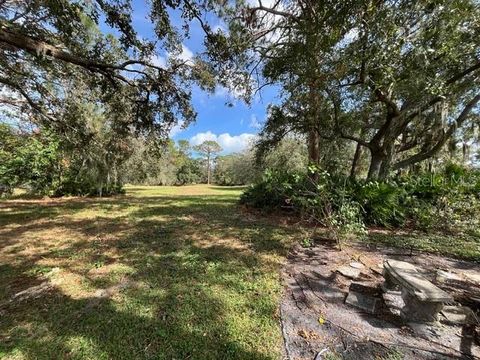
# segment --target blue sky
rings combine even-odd
[[[238,152],[246,148],[259,129],[260,124],[264,121],[268,104],[276,99],[276,94],[273,88],[264,89],[260,95],[254,98],[250,107],[240,100],[236,100],[225,88],[217,88],[214,94],[209,94],[196,87],[192,90],[192,102],[197,114],[197,120],[186,129],[175,127],[171,133],[173,140],[187,139],[194,145],[206,140],[214,140],[218,141],[226,153]],[[146,18],[148,10],[146,3],[142,0],[137,0],[132,3],[134,8],[132,16],[135,28],[141,37],[152,38],[153,34],[150,21]],[[182,57],[188,58],[202,51],[203,38],[204,34],[197,22],[193,21],[190,28],[190,38],[184,39]],[[206,20],[214,27],[224,27],[219,20],[212,17]],[[181,24],[179,14],[171,13],[171,22],[176,26]],[[160,50],[157,61],[163,62],[168,55]],[[226,106],[227,101],[233,103],[233,107]]]

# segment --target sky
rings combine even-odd
[[[184,129],[179,125],[171,130],[171,137],[175,140],[184,139],[189,140],[192,145],[196,145],[206,140],[216,140],[224,150],[223,154],[239,152],[247,148],[258,132],[265,119],[268,104],[276,100],[276,92],[274,88],[267,88],[254,98],[251,105],[247,106],[243,101],[237,99],[226,89],[218,86],[213,95],[203,91],[197,87],[192,88],[192,104],[197,114],[196,122]],[[150,20],[146,19],[148,10],[145,0],[134,0],[132,18],[139,36],[146,38],[153,38]],[[196,53],[202,51],[204,34],[197,22],[193,21],[190,30],[190,38],[184,39],[183,43],[183,50],[180,58],[187,60]],[[169,55],[161,51],[154,60],[159,64],[164,64]],[[223,24],[216,18],[207,19],[213,28],[218,27],[224,28]],[[173,25],[177,26],[182,23],[178,14],[172,12],[171,17]],[[227,106],[227,102],[233,104],[233,106]]]

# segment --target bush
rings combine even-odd
[[[310,177],[305,173],[296,173],[267,171],[260,182],[248,188],[241,197],[241,203],[258,208],[269,209],[288,209],[293,211],[305,220],[312,221],[335,228],[339,232],[361,232],[365,224],[396,228],[407,225],[422,230],[433,230],[475,232],[480,222],[480,176],[478,171],[467,170],[460,167],[451,165],[446,167],[444,172],[437,174],[422,174],[397,178],[382,182],[353,181],[343,176],[333,176],[312,167]]]
[[[298,175],[287,173],[283,173],[276,171],[266,170],[261,181],[254,185],[249,186],[240,199],[240,203],[248,205],[257,208],[270,209],[270,210],[289,205],[289,198],[292,196],[295,185],[298,179]]]
[[[47,132],[25,133],[16,132],[10,125],[0,124],[0,195],[10,195],[15,187],[23,187],[36,194],[49,194],[58,183],[59,173],[59,163],[60,155],[58,138]]]
[[[358,187],[358,191],[355,196],[356,200],[361,204],[364,214],[364,219],[366,223],[388,227],[393,226],[399,226],[404,224],[406,219],[406,209],[405,205],[407,201],[407,192],[403,186],[399,185],[395,182],[376,182],[368,182]]]
[[[296,213],[306,221],[318,223],[328,227],[337,234],[343,234],[364,233],[364,226],[361,215],[362,211],[360,204],[352,198],[352,188],[346,178],[333,177],[329,174],[314,167],[310,167],[309,174],[293,172],[266,171],[261,182],[249,187],[242,195],[240,202],[253,207],[272,210],[277,209],[287,209]]]

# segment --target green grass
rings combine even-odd
[[[276,221],[243,212],[236,203],[243,187],[197,186],[180,187],[149,187],[127,186],[127,195],[109,198],[28,199],[20,195],[0,203],[0,359],[277,359],[281,357],[282,342],[278,319],[278,307],[281,290],[279,269],[292,242],[304,239],[308,230],[281,225]],[[396,247],[407,247],[480,261],[480,244],[477,238],[419,234],[405,235],[377,231],[370,234],[366,241]],[[53,288],[39,296],[10,302],[12,295],[48,280]]]
[[[281,336],[278,321],[278,302],[281,292],[279,269],[293,236],[293,230],[243,213],[236,203],[242,189],[211,186],[165,187],[139,187],[129,186],[125,196],[100,199],[82,198],[31,200],[17,199],[0,202],[0,359],[275,359],[281,357]],[[36,298],[8,302],[15,293],[48,280],[53,285],[52,289]]]

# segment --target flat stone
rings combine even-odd
[[[377,264],[377,265],[370,268],[372,271],[380,275],[384,274],[383,273],[383,265],[384,264],[381,263]]]
[[[450,302],[453,300],[452,296],[436,286],[419,273],[414,265],[406,262],[391,260],[386,260],[384,264],[384,271],[387,272],[390,277],[399,283],[402,287],[420,300],[430,302]]]
[[[371,296],[366,295],[356,292],[351,291],[346,298],[345,303],[365,311],[371,314],[374,314],[377,306],[378,299]]]
[[[355,279],[357,279],[360,275],[361,271],[358,269],[352,268],[348,266],[342,266],[337,269],[337,270],[340,274],[348,278]]]
[[[441,312],[449,323],[457,325],[462,325],[473,324],[477,323],[475,315],[473,311],[469,308],[465,306],[445,306]]]
[[[350,267],[361,270],[365,268],[365,267],[362,263],[358,262],[354,262],[356,261],[349,263]]]
[[[437,270],[436,275],[436,280],[439,282],[457,281],[461,281],[463,280],[462,277],[455,273],[441,270]]]
[[[469,280],[473,282],[480,284],[480,274],[464,273],[464,276]]]

